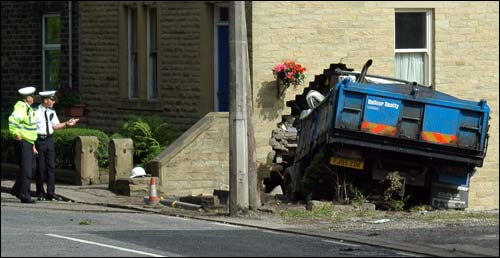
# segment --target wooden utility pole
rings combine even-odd
[[[249,57],[247,32],[245,7],[243,7],[242,14],[242,20],[245,24],[245,26],[242,26],[242,34],[244,38],[244,49],[245,61],[247,69],[244,71],[246,76],[246,94],[247,116],[247,123],[248,145],[248,163],[249,203],[250,209],[255,210],[261,206],[260,190],[258,178],[258,174],[256,165],[255,154],[256,151],[255,140],[253,125],[253,94],[250,73],[250,64]],[[245,6],[245,2],[243,0],[243,6]]]
[[[246,91],[247,78],[246,73],[249,64],[245,61],[246,34],[243,35],[243,29],[246,33],[246,22],[244,19],[245,6],[243,1],[230,1],[229,43],[230,49],[230,82],[229,86],[230,100],[230,122],[229,120],[230,137],[229,142],[230,146],[230,193],[229,208],[231,216],[236,216],[238,211],[247,212],[249,207],[248,162],[247,120]]]

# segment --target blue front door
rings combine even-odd
[[[218,86],[217,90],[218,104],[218,112],[225,112],[229,111],[229,27],[226,25],[217,25],[217,39],[218,45],[217,64],[218,70],[217,74],[218,78]]]

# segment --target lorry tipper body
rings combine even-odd
[[[318,152],[325,151],[328,155],[324,162],[336,170],[369,175],[370,181],[383,180],[391,171],[397,171],[402,176],[404,185],[411,186],[435,208],[451,208],[462,209],[467,207],[469,183],[476,167],[481,167],[486,154],[488,135],[489,107],[484,99],[478,102],[460,99],[426,86],[394,79],[367,75],[366,71],[371,62],[370,60],[360,74],[338,69],[331,79],[331,87],[323,98],[313,94],[314,90],[309,91],[307,99],[310,109],[303,110],[300,118],[297,123],[298,135],[298,142],[293,166],[287,169],[289,194],[303,191],[302,180],[306,168],[311,165],[311,161]]]

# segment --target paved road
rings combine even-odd
[[[1,256],[37,256],[41,257],[74,256],[97,256],[101,257],[124,256],[263,256],[271,257],[284,256],[412,256],[412,254],[381,248],[311,237],[211,222],[153,214],[135,213],[117,210],[102,212],[84,212],[78,209],[67,209],[73,204],[62,202],[41,202],[31,206],[21,204],[2,193],[1,222]]]

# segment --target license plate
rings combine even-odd
[[[364,166],[364,162],[362,161],[348,159],[337,157],[331,157],[330,162],[331,166],[332,165],[347,167],[362,170],[363,170]]]

